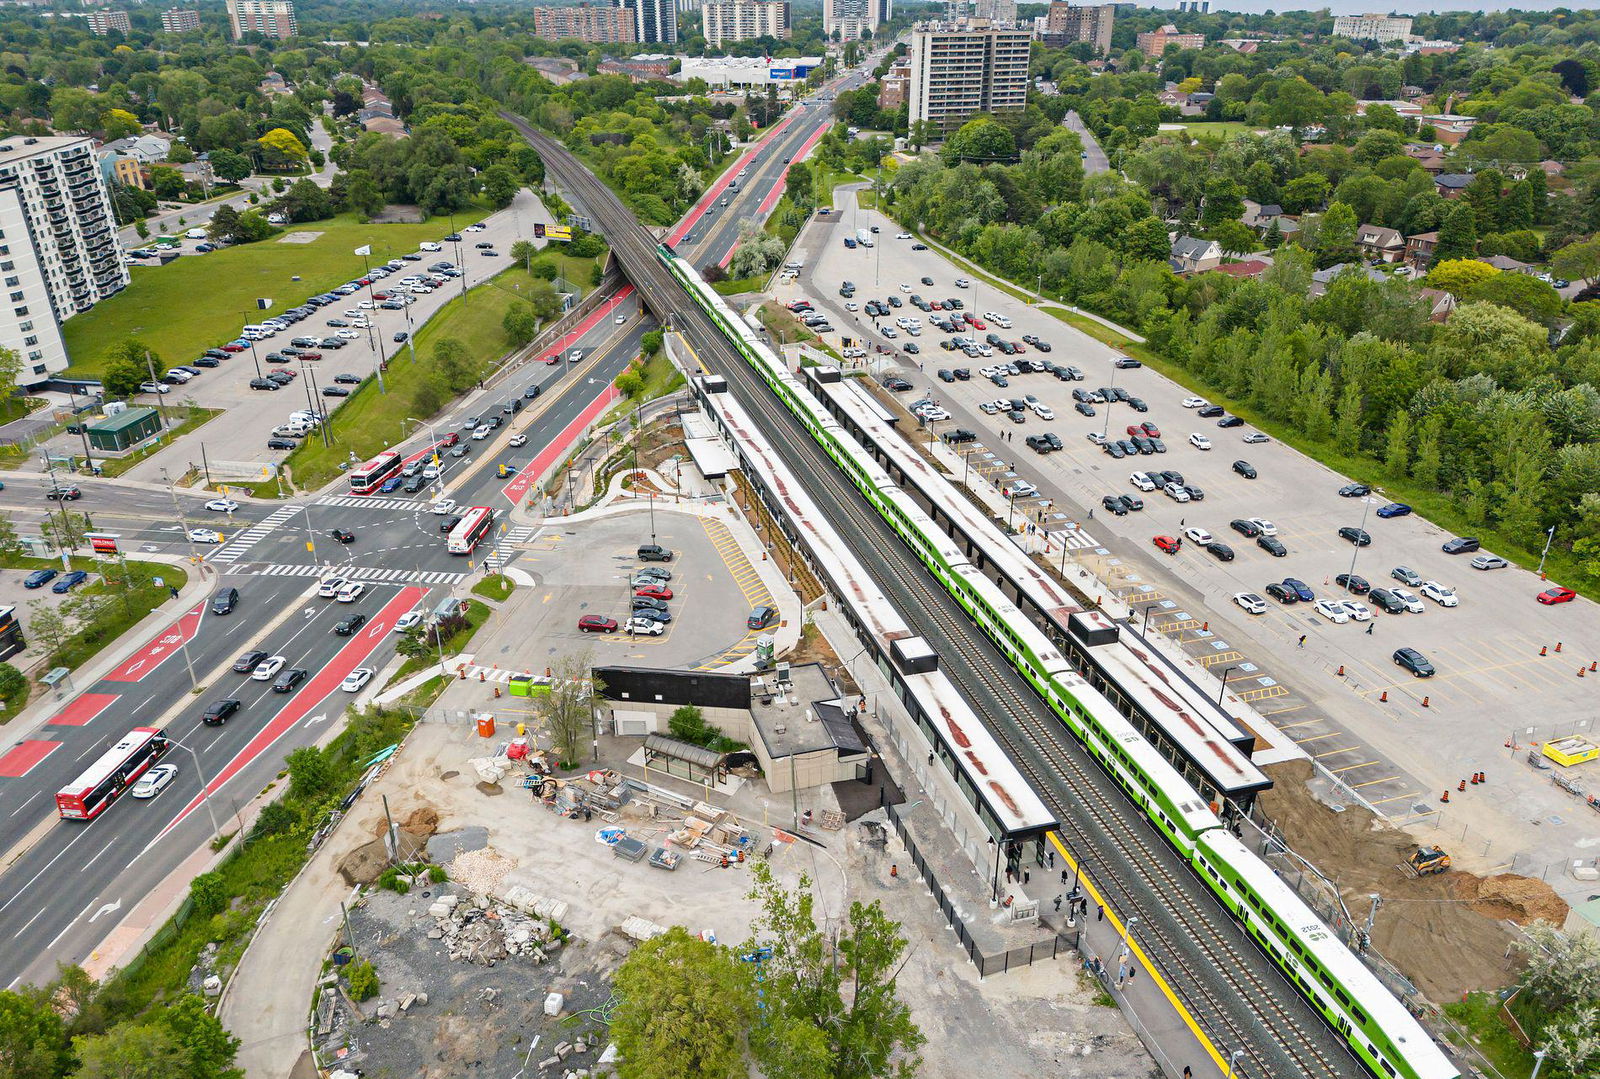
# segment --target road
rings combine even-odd
[[[1108,157],[1075,111],[1069,111],[1063,121],[1065,126],[1081,138],[1085,155],[1083,159],[1084,171],[1086,175],[1093,175],[1109,171]]]
[[[59,962],[84,962],[141,898],[187,873],[214,829],[231,832],[234,810],[273,780],[286,754],[325,735],[351,697],[336,688],[345,672],[358,665],[381,666],[393,655],[390,627],[399,614],[466,591],[487,565],[511,557],[533,530],[501,525],[496,536],[502,550],[461,558],[448,555],[426,492],[354,498],[335,490],[281,504],[245,503],[229,522],[200,508],[202,497],[179,493],[191,527],[217,527],[228,539],[205,557],[221,584],[240,588],[241,608],[224,622],[201,603],[184,603],[188,658],[204,691],[196,696],[172,631],[159,632],[110,675],[87,688],[0,760],[0,846],[12,860],[0,875],[0,986],[46,980]],[[459,429],[465,418],[500,412],[505,402],[537,384],[543,392],[487,441],[465,440],[470,457],[444,457],[443,497],[503,509],[530,494],[530,480],[602,406],[612,381],[637,355],[640,336],[655,324],[639,313],[637,298],[626,294],[601,311],[561,355],[580,350],[578,362],[532,363],[466,398],[432,425],[434,436]],[[162,724],[184,747],[167,757],[180,767],[176,783],[149,804],[125,800],[88,824],[57,822],[51,798],[92,756],[137,724]],[[72,506],[147,553],[187,554],[167,492],[91,479],[80,482],[86,497]],[[726,260],[741,216],[755,216],[774,203],[783,161],[826,125],[825,109],[811,106],[766,151],[699,248],[703,258]],[[233,660],[250,648],[268,649],[313,673],[296,692],[281,695],[231,672]],[[330,572],[365,580],[368,592],[351,606],[313,596],[318,577]],[[42,499],[25,483],[12,483],[0,496],[21,522],[41,516]],[[200,727],[197,714],[211,699],[232,695],[244,706],[223,728]],[[334,636],[332,626],[355,610],[373,620],[354,639]],[[431,444],[425,429],[402,444],[409,456],[422,455]],[[341,546],[327,536],[334,526],[355,532],[355,543]],[[508,441],[518,431],[528,444],[512,449]],[[714,192],[685,220],[695,223]],[[498,475],[500,464],[515,466],[511,478]]]

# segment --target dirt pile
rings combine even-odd
[[[422,806],[412,811],[400,824],[402,830],[416,836],[427,838],[439,831],[440,817],[436,809],[430,806]]]
[[[371,824],[371,832],[376,838],[353,849],[339,861],[338,870],[344,880],[351,886],[374,883],[390,863],[383,839],[386,822],[381,815]],[[423,806],[413,810],[405,819],[398,820],[398,860],[405,862],[422,860],[430,837],[438,830],[440,819],[438,812],[430,806]]]
[[[1415,878],[1403,866],[1418,844],[1411,836],[1381,821],[1372,812],[1355,805],[1337,813],[1316,799],[1307,785],[1313,773],[1310,762],[1296,761],[1268,769],[1276,785],[1260,799],[1266,814],[1280,826],[1289,845],[1334,881],[1352,915],[1361,919],[1369,907],[1369,893],[1383,896],[1373,931],[1373,946],[1435,1001],[1450,1001],[1466,991],[1499,987],[1515,979],[1516,957],[1506,957],[1511,937],[1498,920],[1562,922],[1567,907],[1543,881],[1507,874],[1485,878],[1457,869],[1439,875]]]

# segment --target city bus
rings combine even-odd
[[[404,462],[403,455],[393,450],[387,450],[353,469],[349,472],[350,492],[356,495],[367,495],[377,490],[389,479],[399,475]]]
[[[449,535],[447,543],[449,553],[460,555],[470,554],[489,533],[494,521],[494,512],[490,507],[479,507],[469,508]]]
[[[142,727],[134,729],[104,753],[70,784],[59,791],[56,796],[59,817],[68,820],[90,820],[104,810],[137,780],[147,769],[164,755],[171,744],[161,728]]]

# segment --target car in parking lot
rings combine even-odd
[[[143,800],[153,798],[173,782],[178,772],[177,766],[172,763],[159,763],[149,767],[130,791],[132,798]]]
[[[1434,666],[1421,652],[1409,647],[1403,647],[1393,652],[1393,661],[1399,666],[1409,671],[1418,677],[1432,677],[1436,672]]]
[[[1190,501],[1191,497],[1186,486],[1180,483],[1168,482],[1163,485],[1162,491],[1175,501],[1185,503]]]
[[[1423,584],[1420,590],[1421,595],[1435,602],[1444,607],[1455,607],[1459,605],[1459,600],[1454,591],[1450,588],[1434,580],[1429,580]]]
[[[1215,418],[1223,415],[1225,410],[1220,406],[1209,404],[1201,405],[1197,410],[1197,415],[1203,418]]]
[[[616,619],[607,616],[590,614],[581,616],[578,621],[577,628],[583,632],[615,632],[618,626]]]
[[[1263,534],[1256,537],[1256,545],[1274,557],[1285,557],[1288,552],[1286,546],[1278,539],[1269,535]]]
[[[1254,615],[1260,615],[1266,613],[1268,606],[1262,597],[1254,593],[1242,592],[1234,594],[1233,602],[1247,613]]]
[[[1536,598],[1539,603],[1545,605],[1552,605],[1570,602],[1576,598],[1577,592],[1562,586],[1554,586],[1538,594]]]
[[[1142,471],[1135,471],[1130,476],[1130,481],[1135,487],[1144,492],[1152,492],[1157,489],[1157,485],[1150,475]]]
[[[1510,564],[1507,560],[1499,556],[1484,554],[1473,559],[1470,564],[1473,569],[1484,571],[1503,568],[1507,568]]]
[[[1335,577],[1335,583],[1344,590],[1355,595],[1366,595],[1372,590],[1370,584],[1363,576],[1347,573],[1341,573]]]
[[[87,579],[89,575],[86,571],[75,570],[63,574],[52,587],[51,591],[56,594],[65,594]]]
[[[1351,526],[1344,526],[1339,528],[1337,533],[1339,537],[1348,541],[1358,547],[1363,547],[1371,544],[1371,535],[1362,528]]]
[[[1423,579],[1417,572],[1408,567],[1401,565],[1391,570],[1390,577],[1409,587],[1421,587]]]
[[[1235,460],[1231,466],[1233,471],[1244,478],[1252,480],[1258,478],[1258,472],[1254,467],[1244,460]]]
[[[1314,610],[1329,621],[1335,624],[1346,624],[1350,620],[1348,614],[1342,604],[1336,601],[1324,600],[1315,601]]]
[[[1179,540],[1171,536],[1165,535],[1158,535],[1153,537],[1152,542],[1159,549],[1168,554],[1176,554],[1180,549],[1181,545]]]
[[[1406,611],[1410,613],[1424,613],[1426,609],[1419,596],[1405,588],[1392,585],[1388,591],[1401,603]]]
[[[666,632],[665,624],[654,619],[640,616],[629,618],[622,628],[622,631],[632,635],[660,636]]]
[[[1293,589],[1301,602],[1312,602],[1315,598],[1314,592],[1304,581],[1293,577],[1285,577],[1282,582],[1286,586]]]
[[[1446,541],[1441,548],[1444,553],[1451,555],[1476,552],[1480,549],[1480,543],[1478,539],[1473,537],[1457,537]]]
[[[1258,524],[1248,519],[1235,519],[1230,522],[1230,528],[1248,538],[1254,538],[1263,534]]]
[[[1235,557],[1234,551],[1228,544],[1218,541],[1213,541],[1204,545],[1205,549],[1220,561],[1227,562],[1233,561]]]
[[[1198,433],[1192,433],[1189,437],[1188,442],[1197,449],[1204,451],[1208,451],[1213,447],[1208,437]]]
[[[1388,588],[1377,587],[1371,589],[1367,596],[1368,600],[1380,609],[1390,614],[1401,614],[1407,610],[1406,604]]]
[[[1371,486],[1361,483],[1352,483],[1341,487],[1338,491],[1339,496],[1347,498],[1364,497],[1371,493]]]
[[[1093,405],[1082,401],[1074,403],[1074,409],[1082,415],[1086,417],[1094,417],[1096,414],[1096,410]]]
[[[1264,434],[1259,432],[1252,432],[1244,436],[1243,441],[1247,444],[1262,444],[1270,442],[1270,438]]]
[[[1407,504],[1392,502],[1376,510],[1376,516],[1383,519],[1390,519],[1412,514],[1412,507]]]
[[[46,568],[34,571],[24,579],[24,587],[28,589],[38,589],[56,577],[58,571]]]
[[[1339,601],[1349,617],[1357,622],[1369,622],[1373,619],[1371,610],[1362,603],[1348,599]]]
[[[1118,516],[1123,516],[1127,514],[1128,510],[1120,495],[1107,495],[1102,497],[1102,506],[1107,510]]]
[[[1267,595],[1277,600],[1284,605],[1292,605],[1300,602],[1296,590],[1280,582],[1272,582],[1265,586],[1264,590]]]
[[[1184,529],[1183,534],[1184,538],[1195,543],[1203,545],[1213,542],[1213,537],[1206,529],[1195,526],[1191,526]]]

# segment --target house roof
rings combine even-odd
[[[1531,265],[1502,254],[1478,259],[1481,261],[1502,271],[1515,272],[1530,269]]]
[[[1312,273],[1313,282],[1326,285],[1345,272],[1352,270],[1363,272],[1368,279],[1380,282],[1388,280],[1388,276],[1377,270],[1362,266],[1356,263],[1343,263]]]
[[[1402,246],[1404,241],[1400,233],[1396,230],[1379,226],[1361,225],[1357,233],[1357,242],[1361,244],[1384,247]]]
[[[1408,244],[1415,242],[1431,244],[1437,244],[1440,234],[1436,231],[1410,235],[1406,239]]]
[[[1178,259],[1199,259],[1220,251],[1214,241],[1184,236],[1180,236],[1171,243],[1171,254]]]
[[[1474,178],[1471,174],[1463,174],[1453,173],[1451,174],[1441,174],[1435,178],[1435,183],[1441,187],[1453,189],[1464,189],[1471,183]]]

